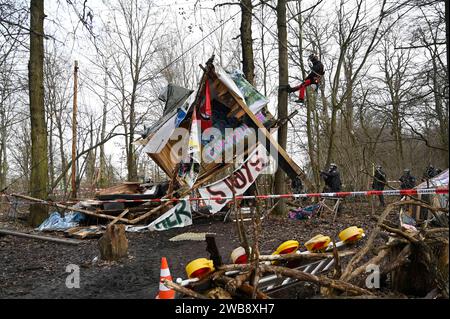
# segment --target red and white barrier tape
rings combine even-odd
[[[203,197],[172,198],[141,199],[128,200],[124,199],[108,200],[85,200],[88,201],[92,201],[96,203],[113,203],[154,202],[169,202],[192,201],[209,201],[230,200],[237,199],[235,200],[252,199],[266,199],[289,198],[308,198],[319,197],[340,198],[362,196],[377,196],[381,195],[388,196],[411,196],[429,194],[449,194],[449,187],[446,188],[411,189],[401,190],[390,190],[378,191],[374,190],[368,191],[344,192],[324,193],[293,194],[269,195],[260,195],[252,196],[254,195],[247,196],[241,195],[233,197],[224,197],[216,196],[207,198]],[[6,194],[1,194],[1,196],[9,196]],[[41,200],[41,202],[47,202],[42,200]]]
[[[374,190],[368,191],[344,192],[326,193],[291,194],[271,195],[266,195],[246,196],[242,195],[233,197],[224,197],[216,196],[208,198],[202,197],[176,198],[139,199],[131,200],[122,199],[112,200],[94,200],[95,202],[102,203],[107,203],[111,202],[120,203],[145,202],[166,202],[171,201],[175,202],[182,201],[197,201],[228,200],[237,199],[235,200],[250,199],[266,199],[289,198],[300,198],[323,197],[329,197],[333,198],[336,197],[340,198],[362,196],[376,196],[380,195],[389,196],[409,196],[429,194],[449,194],[449,188],[431,188],[429,189],[418,189],[396,190],[392,190],[378,191]]]

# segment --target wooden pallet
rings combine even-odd
[[[73,237],[78,239],[82,239],[97,238],[101,237],[104,232],[104,231],[101,226],[97,226],[93,225],[94,226],[88,226],[74,227],[69,229],[64,232],[66,237]]]

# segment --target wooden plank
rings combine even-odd
[[[126,209],[112,221],[107,225],[110,226],[114,224],[119,221],[119,219],[125,216],[129,211],[129,209]]]
[[[235,103],[235,104],[231,106],[231,110],[227,113],[227,117],[233,117],[233,116],[237,118],[238,118],[237,113],[242,111],[239,104]]]
[[[80,227],[76,227],[69,229],[64,232],[66,236],[70,237],[74,237],[79,239],[96,238],[101,237],[103,233],[103,232],[99,226],[82,226]]]
[[[152,160],[169,176],[170,176],[172,169],[165,163],[160,154],[161,153],[155,154],[151,153],[147,153]]]
[[[138,192],[139,187],[139,183],[133,182],[126,182],[115,186],[104,189],[98,192],[98,195],[106,195],[125,194],[134,194]]]
[[[10,235],[20,237],[42,240],[47,241],[64,244],[70,244],[77,245],[81,243],[82,242],[78,240],[68,239],[58,238],[46,236],[36,235],[18,232],[4,229],[0,229],[0,234],[6,235]]]

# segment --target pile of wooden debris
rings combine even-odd
[[[449,281],[448,268],[448,208],[430,206],[420,200],[404,200],[388,205],[379,219],[376,227],[371,233],[363,246],[357,249],[338,251],[339,245],[332,243],[328,252],[276,254],[265,256],[259,255],[258,244],[258,234],[260,227],[259,211],[255,209],[253,221],[253,245],[248,245],[244,223],[238,221],[237,225],[242,245],[250,258],[244,264],[223,264],[212,236],[206,236],[207,250],[210,254],[210,270],[195,278],[174,281],[162,280],[165,285],[179,293],[179,298],[248,298],[265,299],[270,298],[272,292],[291,287],[301,282],[306,282],[319,286],[322,297],[345,298],[380,298],[405,296],[432,298],[448,298]],[[406,206],[410,212],[415,208],[427,209],[431,218],[421,221],[416,221],[415,226],[406,223],[408,213],[404,210]],[[343,269],[341,257],[353,256]],[[395,214],[399,216],[399,223],[389,222]]]

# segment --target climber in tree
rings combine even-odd
[[[322,63],[315,54],[310,54],[308,58],[310,67],[311,67],[311,71],[305,80],[300,85],[293,87],[289,85],[285,88],[288,93],[299,91],[299,98],[295,102],[304,104],[305,89],[310,85],[314,84],[318,87],[322,76],[324,75],[324,67]]]

